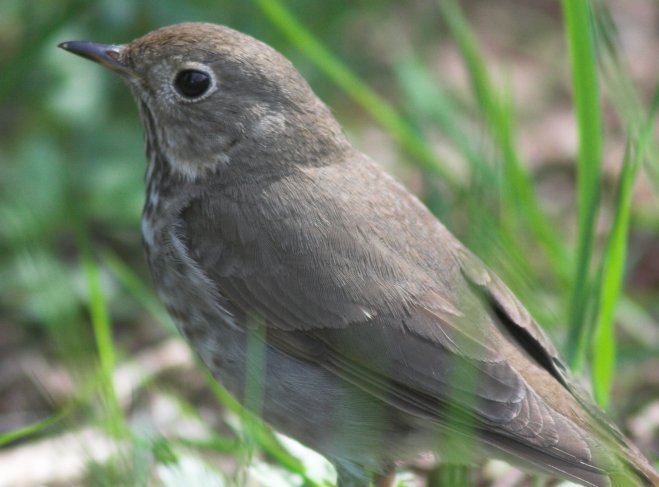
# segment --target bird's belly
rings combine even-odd
[[[251,332],[245,333],[228,326],[218,326],[204,337],[195,337],[195,348],[216,379],[236,398],[277,430],[294,438],[335,461],[356,463],[374,472],[395,459],[413,458],[429,442],[419,436],[427,433],[412,427],[400,413],[392,410],[369,394],[345,382],[332,373],[314,364],[298,360],[271,346],[267,345]]]

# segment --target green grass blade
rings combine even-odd
[[[91,252],[86,245],[83,244],[83,251],[82,260],[90,298],[89,309],[100,362],[104,374],[111,375],[116,363],[114,348],[112,344],[112,334],[108,311],[103,293],[98,267]]]
[[[482,55],[479,50],[478,44],[458,3],[454,0],[438,1],[439,8],[452,36],[458,47],[465,63],[476,99],[482,112],[489,117],[497,110],[496,96],[494,94],[492,84]]]
[[[532,179],[515,148],[514,114],[512,100],[509,98],[501,100],[499,110],[493,114],[493,125],[497,127],[505,163],[504,167],[505,173],[503,179],[506,185],[503,193],[511,199],[510,203],[515,211],[520,212],[526,223],[530,228],[532,233],[547,255],[554,271],[560,281],[565,281],[569,273],[570,263],[570,257],[562,241],[560,236],[542,208],[535,190]]]
[[[589,322],[588,309],[593,295],[589,274],[593,252],[595,227],[599,201],[601,178],[601,158],[603,141],[601,112],[597,70],[594,33],[593,29],[590,2],[563,0],[562,3],[572,75],[573,96],[579,136],[578,167],[578,230],[575,269],[568,314],[569,327],[567,349],[568,362],[573,369],[578,370],[582,367],[593,332],[593,326]]]
[[[307,30],[294,17],[279,0],[255,0],[269,20],[284,33],[316,66],[369,113],[372,117],[392,135],[397,141],[424,169],[441,178],[452,187],[458,187],[459,183],[456,176],[447,166],[431,149],[424,139],[383,99],[344,65]]]
[[[113,374],[116,363],[110,320],[106,302],[102,287],[98,265],[92,251],[88,236],[80,223],[78,229],[78,240],[81,251],[83,269],[89,294],[89,307],[91,322],[99,359],[100,367],[101,397],[106,402],[108,425],[112,434],[120,434],[126,430],[123,413],[117,397],[113,382]]]
[[[502,195],[513,212],[519,213],[548,257],[553,269],[564,278],[568,275],[569,258],[567,252],[553,226],[542,209],[530,177],[516,147],[512,103],[508,98],[498,96],[488,73],[483,56],[480,52],[475,37],[469,27],[462,11],[455,0],[443,0],[437,3],[464,60],[481,113],[490,128],[499,147],[504,161],[502,183]]]
[[[652,137],[655,119],[659,106],[659,97],[655,97],[650,113],[635,145],[628,144],[626,154],[619,181],[614,218],[600,266],[598,287],[599,291],[598,301],[599,305],[597,324],[592,350],[593,363],[592,370],[595,398],[603,407],[607,408],[615,368],[616,350],[614,312],[622,289],[624,276],[624,265],[627,253],[627,241],[632,199],[632,190]]]
[[[57,423],[69,414],[71,408],[66,408],[47,418],[30,425],[26,426],[7,432],[0,434],[0,448],[10,443],[33,435]]]
[[[627,235],[629,224],[631,201],[631,193],[637,170],[633,168],[634,163],[626,163],[619,182],[618,195],[618,204],[611,232],[602,261],[600,282],[598,319],[592,349],[593,364],[592,369],[594,391],[596,399],[603,408],[608,407],[609,397],[615,366],[616,351],[614,314],[617,302],[622,288],[624,273],[624,266],[627,250]]]
[[[612,228],[601,263],[599,289],[599,304],[597,324],[592,349],[592,376],[595,398],[603,408],[608,406],[610,388],[615,367],[615,361],[616,347],[614,329],[614,311],[622,286],[626,248],[626,243],[631,201],[631,192],[636,172],[627,154],[620,178],[618,192],[618,200]]]

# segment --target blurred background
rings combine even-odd
[[[463,242],[498,272],[538,319],[600,402],[656,465],[659,454],[659,132],[656,121],[659,75],[659,4],[653,0],[596,1],[585,18],[570,17],[570,3],[550,0],[418,0],[252,1],[98,0],[3,0],[0,4],[0,485],[324,485],[334,477],[330,467],[311,452],[269,431],[245,413],[200,368],[155,298],[142,254],[139,222],[143,198],[144,164],[141,125],[131,96],[118,77],[55,46],[69,39],[123,44],[160,26],[188,20],[222,23],[269,43],[291,59],[343,125],[350,139],[414,191]],[[553,485],[552,480],[534,479],[498,461],[451,477],[456,485]],[[400,485],[441,485],[430,458],[401,470]]]

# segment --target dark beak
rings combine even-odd
[[[121,54],[125,47],[124,45],[111,45],[82,41],[69,41],[58,44],[59,47],[80,56],[96,62],[121,75],[130,75],[134,71],[122,61]]]

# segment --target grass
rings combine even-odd
[[[126,431],[125,418],[114,387],[113,376],[117,363],[107,302],[100,279],[100,271],[92,251],[88,235],[84,228],[78,228],[78,241],[81,253],[83,268],[89,295],[89,304],[90,318],[96,345],[99,362],[99,383],[101,396],[107,409],[105,417],[108,421],[109,429],[114,436],[123,436]]]
[[[576,113],[579,138],[579,148],[577,161],[578,175],[578,234],[576,248],[575,274],[573,279],[568,320],[569,326],[567,360],[574,370],[580,370],[583,366],[593,333],[593,328],[587,325],[592,321],[588,312],[593,296],[590,272],[595,244],[595,225],[598,211],[601,182],[601,165],[603,137],[601,103],[595,51],[595,35],[590,5],[586,2],[570,2],[566,0],[562,2],[570,59],[575,113]]]
[[[565,275],[569,264],[567,252],[547,215],[542,209],[526,167],[520,155],[515,142],[513,106],[509,96],[499,94],[492,82],[487,70],[484,56],[480,51],[475,38],[457,2],[453,0],[437,2],[450,32],[458,47],[467,69],[475,98],[485,123],[492,134],[501,156],[500,196],[504,205],[503,212],[523,220],[547,255],[553,268],[557,273]],[[514,231],[515,224],[510,230]]]
[[[595,397],[602,406],[608,407],[615,368],[616,350],[615,327],[615,309],[623,287],[624,279],[624,266],[627,254],[627,245],[632,205],[632,191],[648,147],[659,107],[659,88],[655,94],[647,119],[637,139],[628,142],[624,161],[618,183],[614,217],[599,268],[597,283],[598,314],[596,331],[592,339],[593,361],[593,382]]]
[[[25,439],[32,437],[43,432],[49,428],[55,425],[68,415],[69,410],[63,410],[45,419],[23,427],[0,434],[0,448],[6,445]]]
[[[468,81],[468,100],[464,100],[432,72],[423,55],[404,48],[390,54],[391,92],[385,98],[343,58],[324,45],[334,43],[311,28],[313,17],[281,0],[253,0],[250,9],[261,19],[252,25],[304,59],[374,121],[399,145],[405,161],[422,174],[424,195],[429,207],[444,217],[451,228],[461,233],[471,248],[498,271],[531,310],[557,336],[567,336],[565,349],[571,366],[581,374],[590,371],[597,402],[607,407],[617,366],[616,324],[626,319],[627,308],[653,316],[654,311],[625,286],[629,234],[637,228],[632,190],[644,167],[659,195],[659,160],[655,130],[659,100],[659,90],[646,110],[619,49],[613,22],[603,3],[561,1],[572,96],[578,135],[576,240],[572,243],[565,228],[545,208],[533,173],[519,146],[515,92],[511,83],[496,84],[485,50],[457,0],[438,1],[433,24],[444,29],[456,47]],[[57,110],[44,114],[52,103],[38,91],[25,98],[32,123],[53,123],[44,133],[18,132],[17,141],[0,148],[0,154],[16,164],[0,169],[5,192],[0,200],[0,214],[9,216],[10,224],[0,229],[0,248],[12,257],[0,261],[0,276],[8,277],[0,287],[12,299],[1,302],[18,319],[49,324],[56,336],[61,326],[69,326],[73,339],[59,341],[60,355],[69,355],[71,364],[84,364],[72,373],[82,379],[75,399],[44,420],[0,434],[0,447],[70,428],[73,421],[98,423],[113,438],[127,441],[134,460],[144,454],[160,465],[181,466],[186,458],[220,452],[246,464],[234,480],[218,473],[218,481],[231,483],[255,475],[255,467],[278,477],[283,485],[327,486],[327,475],[311,475],[308,454],[292,448],[244,409],[200,366],[206,385],[225,414],[228,433],[209,432],[208,438],[150,436],[137,430],[129,421],[115,390],[113,378],[125,354],[115,328],[137,309],[160,321],[174,335],[174,326],[130,255],[136,246],[138,205],[129,205],[135,196],[111,167],[127,173],[124,159],[134,157],[140,143],[135,111],[122,87],[109,84],[82,116],[83,121],[68,129],[80,135],[81,143],[71,144],[68,133],[57,125]],[[77,11],[95,6],[106,13],[106,25],[123,14],[103,3],[70,1],[63,10],[30,28],[38,30],[34,43],[10,51],[8,75],[0,78],[0,98],[7,102],[22,83],[20,73],[39,58],[55,32],[85,19],[71,20]],[[603,103],[609,103],[627,136],[627,148],[615,186],[610,223],[603,239],[597,239],[596,230],[604,196],[602,162],[606,138]],[[429,141],[439,131],[465,165],[458,171]],[[39,215],[59,198],[77,205],[76,218]],[[471,474],[461,468],[445,468],[439,474],[439,482],[467,485]],[[42,164],[22,164],[21,138],[41,149]],[[54,192],[55,178],[41,175],[50,162],[68,176],[61,193]],[[54,290],[65,282],[75,296],[64,304],[58,292],[44,293],[37,307],[35,295],[45,285]],[[204,423],[194,404],[168,390],[185,415]],[[118,478],[125,474],[95,466],[89,479]],[[121,89],[120,102],[109,107],[103,100]],[[167,387],[157,380],[141,386],[164,392]],[[639,357],[653,352],[642,343],[634,343]],[[41,197],[39,206],[30,211],[28,194]],[[251,367],[262,369],[262,354],[254,353]],[[239,26],[244,12],[226,7]],[[256,331],[249,345],[259,352],[261,342]],[[192,7],[205,14],[208,4],[200,0]],[[131,13],[132,17],[148,16],[148,6]],[[256,410],[263,391],[252,390]],[[66,65],[50,68],[64,78]],[[58,79],[45,80],[56,90]],[[96,198],[104,204],[84,206]],[[263,457],[277,468],[264,467]],[[437,184],[446,192],[436,196]],[[144,31],[139,22],[130,28]],[[88,174],[104,174],[96,180]],[[124,466],[129,472],[142,470]]]

